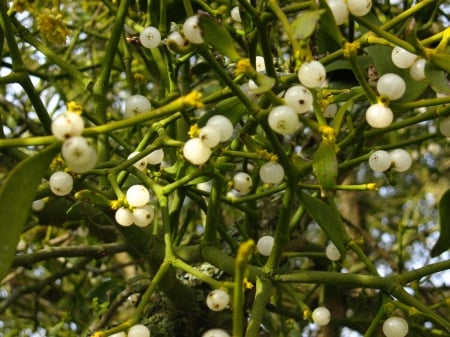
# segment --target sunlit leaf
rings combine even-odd
[[[320,10],[310,11],[300,13],[292,23],[292,26],[295,38],[300,40],[309,38],[314,32],[317,24],[321,16],[325,12],[324,8]]]
[[[326,139],[323,139],[313,157],[313,161],[312,166],[322,190],[323,191],[329,190],[335,187],[338,172],[337,169],[337,160],[335,148],[335,144],[331,142]]]
[[[240,57],[234,45],[234,41],[227,29],[216,20],[210,16],[206,14],[200,14],[199,17],[199,24],[202,30],[203,37],[205,41],[225,56],[229,57],[232,62],[236,62]]]
[[[450,189],[443,194],[441,198],[438,206],[439,214],[439,218],[440,232],[438,240],[434,246],[431,251],[431,256],[436,257],[450,248]]]
[[[450,93],[450,85],[445,72],[442,70],[433,65],[428,63],[425,68],[425,74],[426,78],[433,90],[439,93]]]
[[[13,260],[21,233],[27,218],[38,187],[52,160],[61,147],[60,143],[55,143],[33,156],[26,158],[11,171],[5,181],[0,190],[0,281],[5,277]]]
[[[346,250],[346,244],[351,240],[345,228],[345,226],[338,212],[331,207],[326,203],[320,199],[314,197],[302,191],[299,191],[298,196],[300,201],[308,213],[318,224],[327,235],[333,242],[343,256]]]

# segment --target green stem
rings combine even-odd
[[[212,184],[208,206],[207,215],[204,232],[202,240],[203,244],[208,245],[217,243],[217,233],[219,224],[222,220],[221,207],[220,202],[224,183],[219,177],[215,177],[212,182]]]
[[[262,276],[257,279],[256,284],[256,291],[254,300],[251,311],[251,319],[248,324],[245,335],[245,337],[259,337],[260,327],[266,312],[266,305],[270,298],[271,294],[270,289],[271,291],[272,284],[271,280],[265,276]]]
[[[248,260],[255,248],[255,244],[253,240],[249,240],[242,243],[239,247],[238,252],[236,257],[235,272],[235,278],[233,292],[233,311],[232,316],[233,320],[232,327],[232,332],[233,337],[242,337],[244,330],[244,306],[246,282],[246,279],[248,271],[247,267],[248,265]]]

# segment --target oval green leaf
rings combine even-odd
[[[309,38],[313,34],[316,29],[316,26],[321,16],[325,12],[324,8],[320,10],[310,11],[300,13],[292,23],[292,27],[295,38],[301,40]]]
[[[5,277],[11,265],[16,251],[16,247],[25,223],[26,223],[31,205],[35,197],[36,191],[52,160],[60,149],[61,145],[59,142],[48,147],[37,154],[26,158],[11,171],[0,189],[0,281]]]
[[[438,239],[431,251],[431,256],[435,257],[446,251],[450,248],[450,189],[443,194],[441,198],[438,206],[439,216],[440,234]]]
[[[240,57],[234,45],[234,41],[227,29],[216,20],[210,16],[206,14],[199,14],[199,24],[202,30],[202,34],[205,41],[225,56],[229,57],[232,62],[236,62]]]
[[[321,228],[333,242],[343,256],[345,255],[346,245],[351,239],[347,232],[344,224],[339,213],[336,210],[320,199],[314,197],[300,190],[298,196],[300,201],[308,213],[317,223]]]

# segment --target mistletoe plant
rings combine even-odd
[[[202,336],[366,336],[450,336],[448,279],[450,227],[450,209],[448,141],[450,134],[450,43],[448,0],[398,1],[376,0],[274,0],[52,1],[0,0],[1,72],[0,187],[0,336],[93,336],[97,337]]]

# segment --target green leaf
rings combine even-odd
[[[320,10],[310,11],[300,13],[292,23],[293,32],[296,39],[302,40],[310,37],[314,33],[317,24],[321,16],[325,12],[324,8]]]
[[[426,79],[430,84],[434,91],[447,94],[450,93],[450,86],[445,72],[433,65],[434,64],[427,63],[425,69],[425,75]]]
[[[232,97],[221,100],[218,104],[213,105],[215,106],[201,117],[198,123],[201,126],[205,125],[208,119],[214,115],[223,115],[227,117],[231,121],[233,125],[240,121],[243,115],[247,113],[247,109],[237,97]]]
[[[338,46],[342,46],[346,40],[341,33],[339,26],[337,25],[330,8],[325,0],[320,0],[320,7],[325,9],[326,11],[321,15],[320,20],[319,30],[318,37],[326,36]],[[327,50],[322,50],[323,53]],[[332,51],[331,49],[327,51]]]
[[[336,155],[335,144],[331,142],[326,139],[323,139],[313,157],[313,161],[312,165],[323,194],[324,191],[334,189],[336,182],[338,172],[337,163],[337,159]]]
[[[340,252],[343,257],[346,250],[346,245],[351,239],[347,232],[339,213],[332,207],[323,201],[299,190],[298,195],[300,201],[308,213],[317,223],[333,242]]]
[[[249,90],[250,92],[251,93],[255,95],[259,95],[269,91],[275,84],[275,79],[273,78],[260,73],[257,73],[256,78],[257,88],[253,88]]]
[[[438,208],[439,214],[440,234],[438,239],[431,251],[431,256],[436,257],[450,248],[450,188],[442,196],[439,203]]]
[[[199,14],[199,24],[202,31],[203,37],[205,41],[225,56],[229,57],[232,62],[236,62],[240,57],[234,45],[234,41],[227,29],[216,20],[210,16],[206,14]]]
[[[37,154],[26,158],[11,171],[0,189],[0,281],[5,277],[11,265],[16,251],[16,247],[33,201],[38,187],[52,160],[60,149],[61,145],[59,142],[48,147]]]

